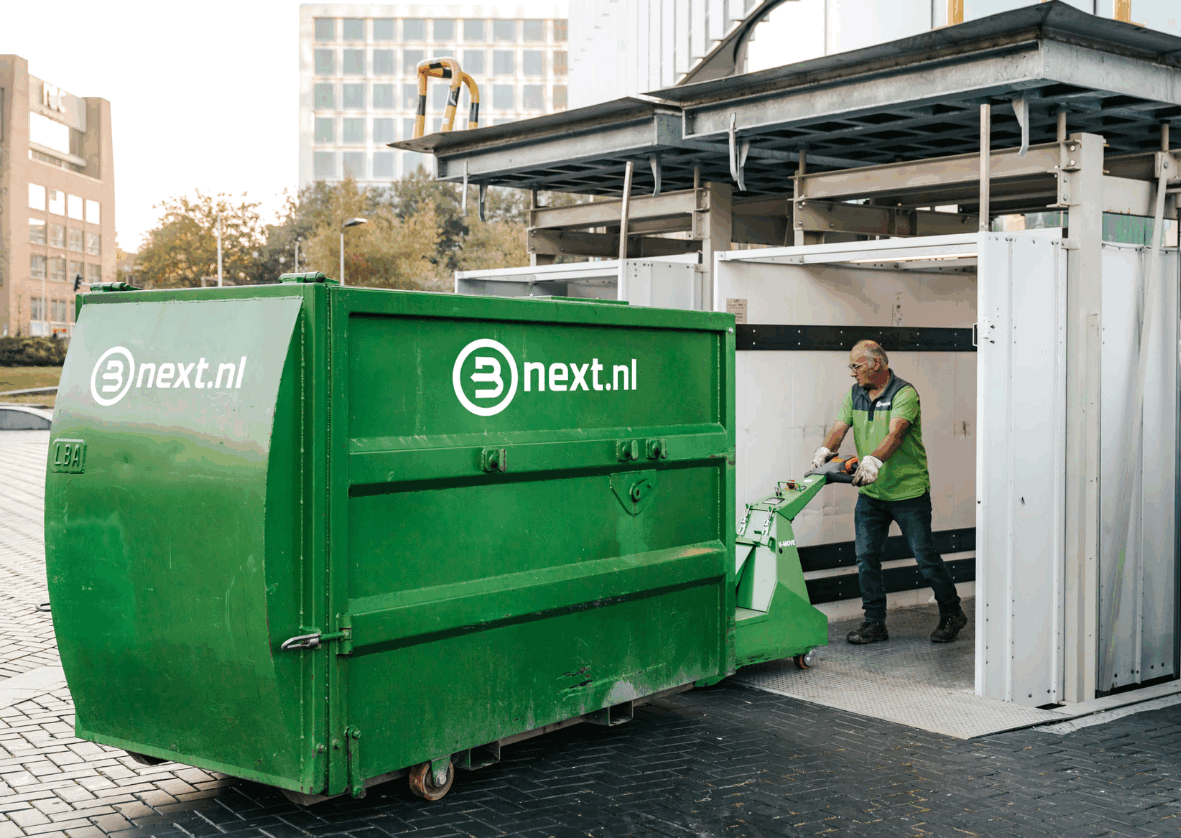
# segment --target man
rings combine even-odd
[[[915,387],[891,373],[886,353],[875,341],[865,340],[856,344],[850,353],[848,369],[856,382],[844,401],[839,416],[813,460],[811,468],[819,468],[834,456],[851,427],[860,461],[852,482],[862,488],[855,509],[855,544],[865,619],[861,626],[847,635],[847,642],[857,645],[887,640],[886,601],[882,575],[882,554],[891,520],[897,522],[939,604],[941,620],[929,638],[936,643],[952,642],[967,623],[950,573],[934,545],[931,527],[930,483],[925,448],[922,440],[920,402]]]

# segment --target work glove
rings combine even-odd
[[[871,484],[876,481],[880,469],[883,462],[870,454],[861,459],[858,467],[852,479],[852,484],[856,486],[865,486]]]
[[[827,448],[822,446],[816,450],[811,466],[811,470],[819,469],[834,457],[834,452]]]

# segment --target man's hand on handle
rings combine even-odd
[[[834,452],[823,446],[816,450],[809,470],[819,469],[835,456]]]
[[[853,477],[852,483],[856,486],[863,486],[871,484],[876,481],[880,469],[882,465],[882,461],[872,455],[868,455],[861,459],[858,467]]]

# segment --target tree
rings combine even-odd
[[[147,288],[200,286],[202,277],[217,276],[217,229],[220,216],[222,229],[223,273],[229,284],[246,284],[256,281],[258,273],[255,254],[264,245],[263,232],[257,202],[249,202],[243,195],[240,203],[223,194],[212,196],[197,192],[195,198],[179,197],[168,199],[156,207],[161,210],[160,225],[147,233],[136,263],[137,279]]]

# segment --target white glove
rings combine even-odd
[[[858,467],[853,477],[852,484],[856,486],[863,486],[871,484],[876,481],[880,469],[883,464],[882,461],[871,455],[865,457],[860,459]]]
[[[823,446],[816,450],[810,469],[812,470],[819,469],[834,457],[834,452]]]

